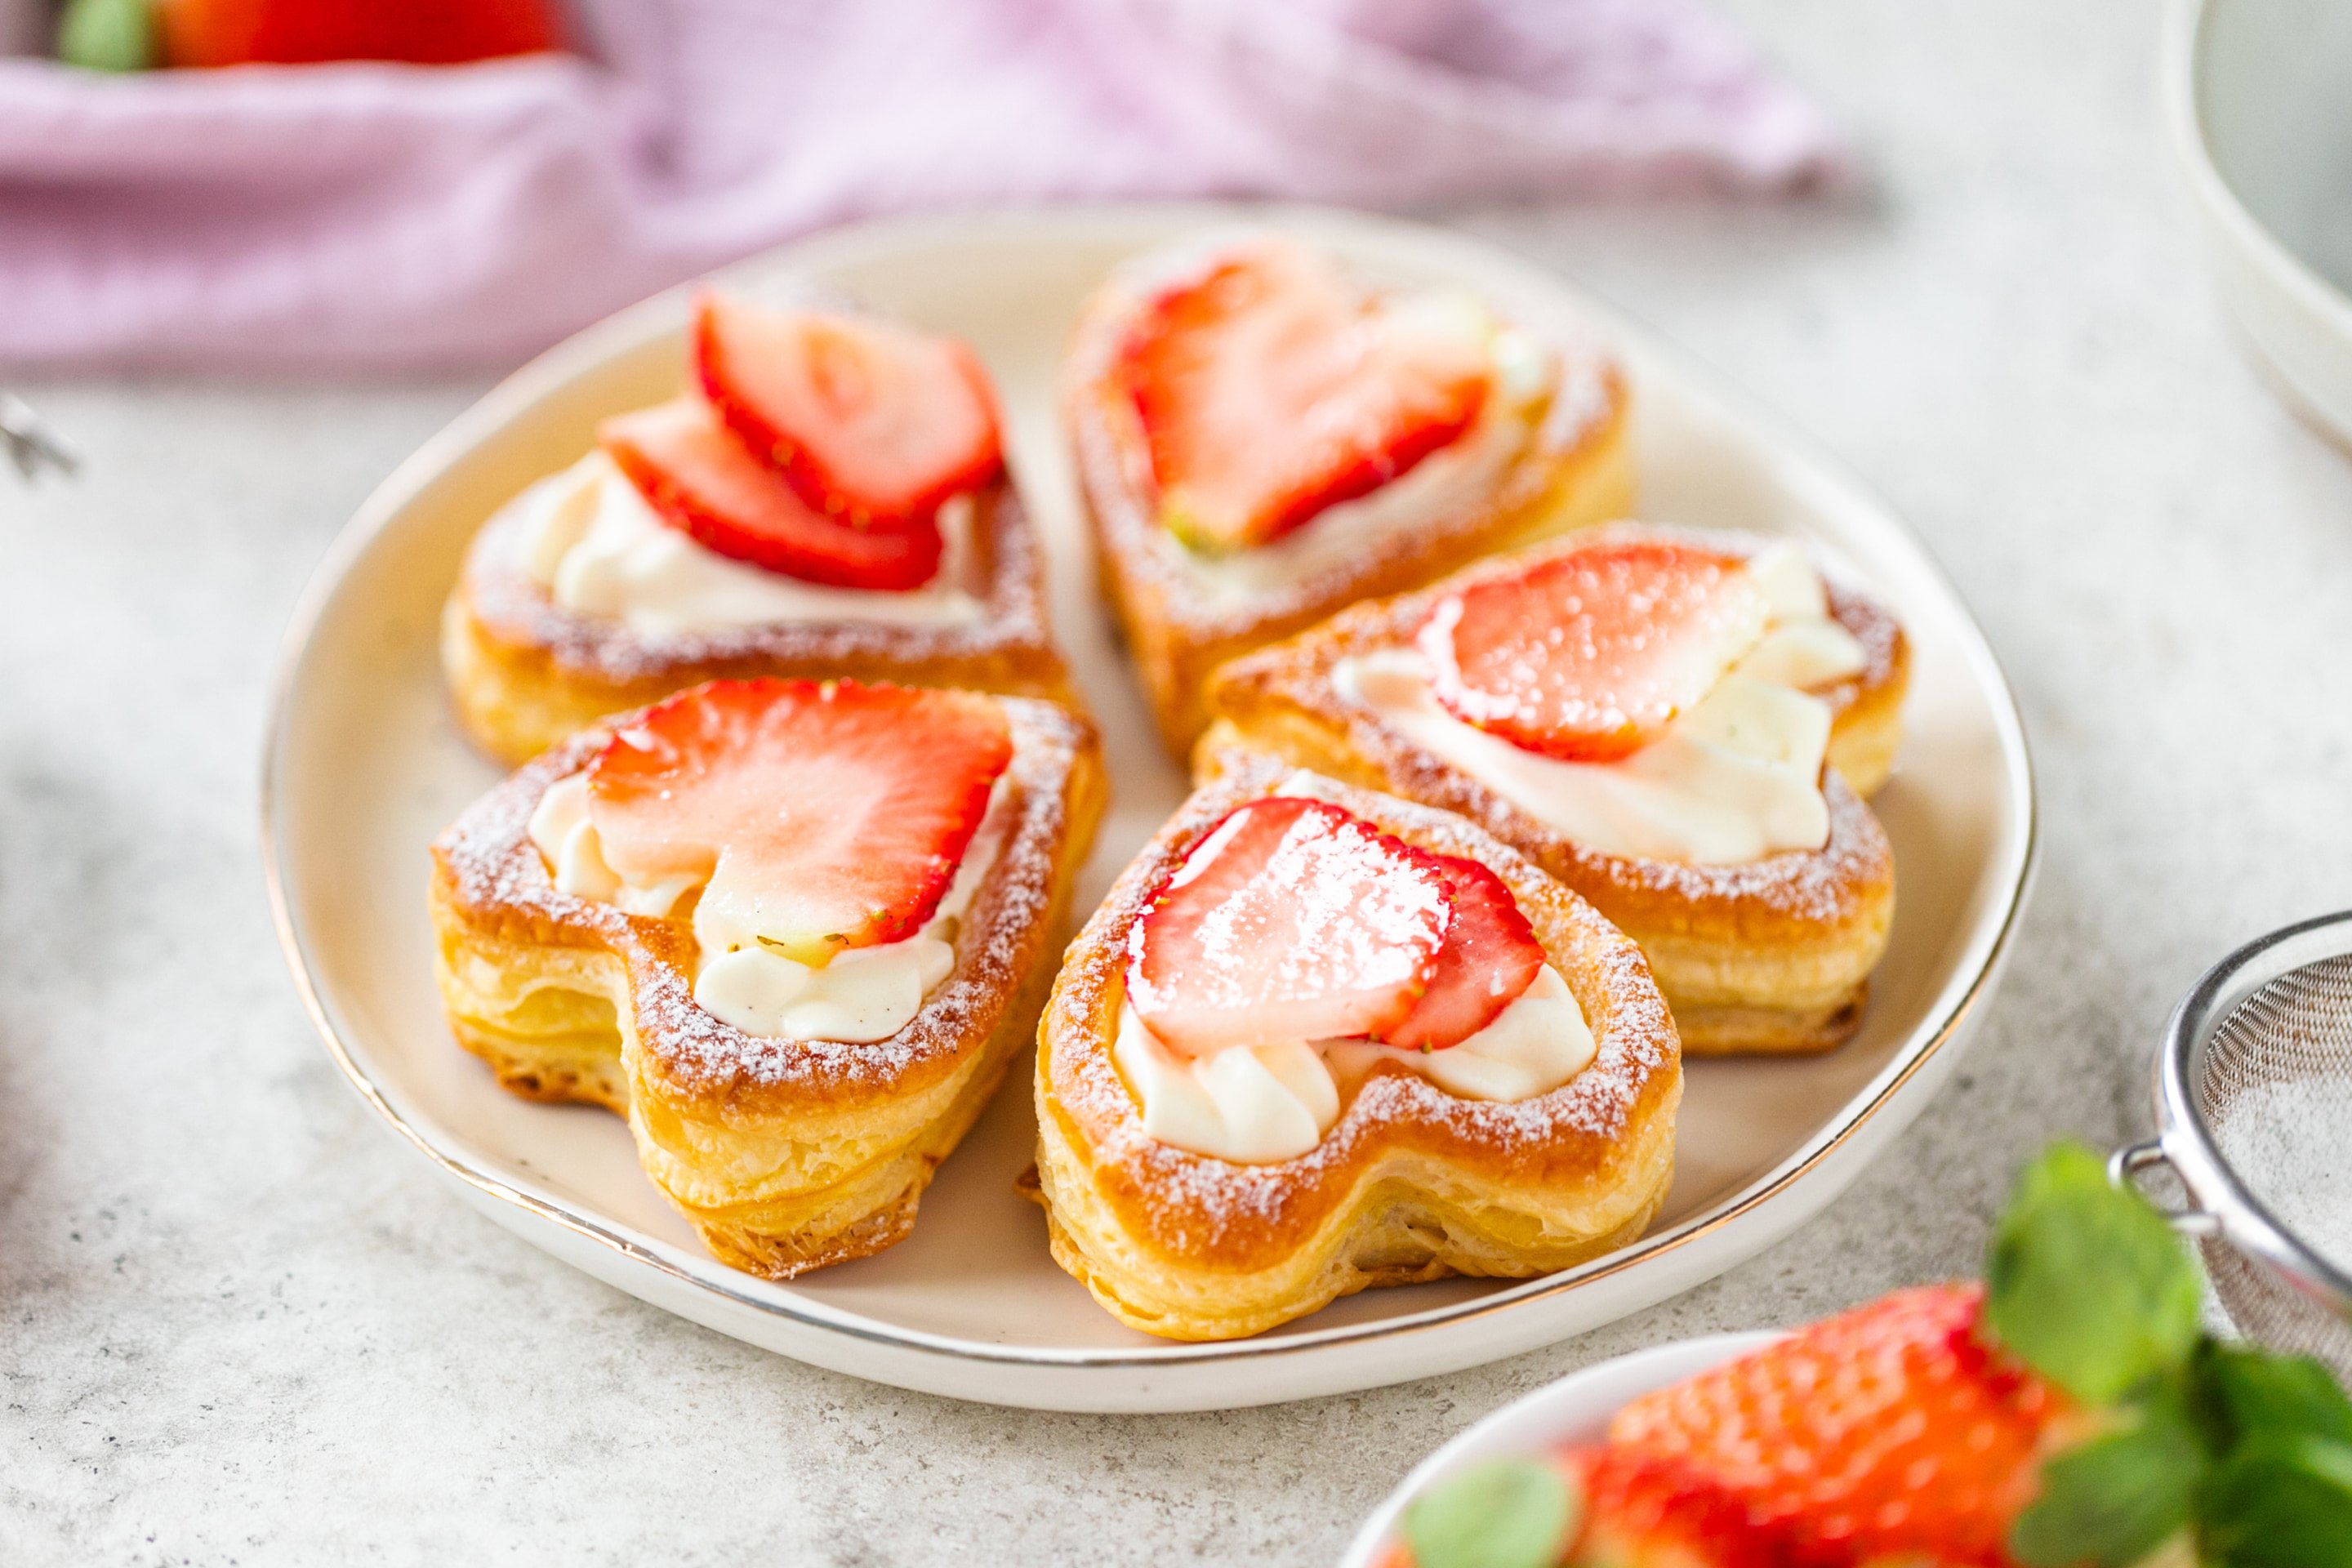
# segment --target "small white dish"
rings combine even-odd
[[[2294,407],[2347,444],[2352,444],[2352,8],[2336,0],[2176,0],[2163,54],[2161,86],[2169,146],[2194,204],[2220,292],[2255,355]]]
[[[1025,1061],[936,1180],[911,1237],[886,1253],[779,1285],[718,1264],[642,1176],[624,1122],[597,1110],[530,1104],[506,1094],[450,1039],[431,973],[427,843],[500,773],[467,748],[449,718],[435,649],[438,614],[467,538],[506,497],[586,451],[598,417],[673,394],[682,374],[685,294],[663,295],[590,330],[520,372],[415,454],[367,502],[322,564],[289,633],[265,766],[265,851],[278,928],[298,983],[334,1058],[374,1110],[468,1202],[531,1241],[614,1286],[729,1335],[835,1370],[929,1392],[1009,1405],[1101,1411],[1223,1408],[1339,1393],[1457,1370],[1566,1338],[1692,1288],[1763,1248],[1819,1211],[1906,1126],[1956,1065],[2005,956],[2032,864],[2034,807],[2023,736],[2005,680],[1965,608],[1915,539],[1882,503],[1661,344],[1547,271],[1492,244],[1422,226],[1322,210],[1181,205],[1090,208],[888,223],[838,231],[746,264],[724,281],[750,293],[817,284],[974,342],[1000,382],[1014,466],[1046,541],[1057,634],[1104,731],[1116,799],[1078,894],[1087,910],[1184,794],[1105,621],[1053,406],[1055,364],[1080,298],[1123,257],[1236,219],[1289,229],[1381,276],[1467,285],[1534,328],[1594,331],[1621,354],[1631,376],[1647,517],[1806,537],[1891,605],[1909,628],[1915,657],[1902,771],[1875,801],[1895,849],[1902,892],[1861,1035],[1820,1058],[1693,1063],[1683,1109],[1677,1181],[1651,1234],[1580,1268],[1529,1281],[1455,1280],[1364,1292],[1263,1336],[1220,1344],[1169,1343],[1121,1327],[1049,1260],[1042,1217],[1013,1191],[1034,1142]]]
[[[1778,1331],[1762,1331],[1710,1335],[1654,1347],[1591,1366],[1495,1411],[1453,1438],[1417,1466],[1367,1520],[1341,1561],[1339,1568],[1376,1568],[1385,1555],[1405,1507],[1426,1489],[1476,1463],[1499,1457],[1535,1456],[1558,1446],[1601,1441],[1612,1415],[1633,1399],[1758,1349],[1780,1337]]]

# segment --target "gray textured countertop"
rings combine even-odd
[[[373,1124],[310,1036],[269,934],[256,854],[255,767],[276,640],[310,565],[367,489],[478,389],[467,384],[351,391],[106,382],[23,386],[89,454],[83,484],[0,494],[0,1557],[10,1563],[595,1562],[1320,1563],[1420,1454],[1502,1402],[1593,1359],[1702,1331],[1781,1323],[1972,1264],[2012,1166],[2060,1131],[2112,1142],[2144,1129],[2147,1047],[2167,1007],[2207,960],[2271,924],[2351,901],[2352,466],[2273,403],[2228,341],[2161,157],[2151,89],[2158,9],[2140,0],[1935,7],[1742,3],[1752,26],[1848,123],[1877,178],[1874,198],[1833,207],[1680,206],[1458,215],[1559,265],[1773,404],[1892,499],[1950,569],[2012,674],[2036,748],[2046,826],[2043,873],[2011,975],[1959,1079],[1849,1195],[1788,1241],[1699,1291],[1584,1339],[1458,1376],[1320,1403],[1203,1416],[1087,1418],[966,1406],[803,1368],[704,1331],[589,1280],[463,1208]]]

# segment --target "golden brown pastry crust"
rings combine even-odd
[[[1263,755],[1232,753],[1136,859],[1070,947],[1039,1033],[1037,1200],[1046,1208],[1054,1257],[1124,1323],[1167,1338],[1224,1339],[1256,1333],[1363,1288],[1463,1274],[1518,1278],[1565,1268],[1638,1237],[1670,1185],[1681,1074],[1675,1026],[1636,948],[1590,908],[1495,839],[1458,817],[1327,780],[1315,792],[1418,846],[1481,861],[1507,882],[1585,1014],[1598,1046],[1593,1065],[1555,1090],[1516,1104],[1461,1100],[1396,1063],[1382,1063],[1344,1093],[1340,1117],[1314,1152],[1282,1163],[1237,1165],[1152,1141],[1109,1051],[1122,999],[1129,931],[1162,880],[1230,809],[1278,789],[1295,770]]]
[[[1390,534],[1344,562],[1239,604],[1218,604],[1181,567],[1182,550],[1157,521],[1155,490],[1138,419],[1112,375],[1121,341],[1144,297],[1130,283],[1114,278],[1083,309],[1064,372],[1065,415],[1083,504],[1095,537],[1104,593],[1118,614],[1169,751],[1185,756],[1209,722],[1202,687],[1218,664],[1307,627],[1358,599],[1403,591],[1433,581],[1481,555],[1625,515],[1634,489],[1626,382],[1617,366],[1590,351],[1562,350],[1559,382],[1536,419],[1534,437],[1484,501],[1419,528]]]
[[[984,615],[968,625],[931,627],[850,621],[785,623],[653,637],[612,618],[579,615],[558,606],[523,567],[518,544],[528,519],[509,507],[478,531],[444,612],[441,646],[445,671],[462,725],[485,752],[509,764],[525,760],[598,721],[713,679],[774,676],[951,687],[1041,698],[1077,710],[1081,706],[1050,632],[1044,557],[1024,505],[1008,479],[979,493],[973,535]]]
[[[1003,698],[1013,737],[1012,826],[955,938],[956,967],[897,1037],[869,1045],[751,1037],[705,1012],[691,996],[698,949],[688,914],[650,919],[557,890],[527,833],[530,816],[549,786],[587,764],[609,731],[590,730],[526,766],[471,807],[436,843],[432,909],[438,939],[436,971],[455,1034],[514,1091],[532,1099],[590,1100],[627,1115],[646,1173],[726,1263],[776,1279],[874,1252],[907,1235],[930,1173],[960,1139],[1036,1027],[1072,891],[1105,801],[1099,743],[1090,723],[1053,704]]]
[[[1523,571],[1527,561],[1578,549],[1610,535],[1600,531],[1486,563],[1420,592],[1359,605],[1308,632],[1227,666],[1213,680],[1209,698],[1219,721],[1202,744],[1202,762],[1238,743],[1365,786],[1464,815],[1535,861],[1641,944],[1675,1015],[1688,1054],[1823,1051],[1859,1028],[1869,973],[1884,952],[1894,910],[1894,858],[1882,826],[1843,776],[1849,761],[1874,785],[1884,778],[1899,736],[1899,709],[1908,670],[1907,641],[1891,615],[1861,595],[1831,585],[1831,611],[1862,643],[1869,663],[1860,674],[1818,691],[1836,714],[1823,789],[1830,814],[1830,838],[1820,850],[1782,853],[1746,866],[1699,866],[1606,855],[1578,845],[1339,693],[1330,674],[1341,658],[1407,646],[1435,600],[1485,574]],[[1751,548],[1755,541],[1709,534],[1714,544]]]

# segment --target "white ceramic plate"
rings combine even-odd
[[[1654,1347],[1588,1367],[1494,1412],[1449,1441],[1415,1468],[1364,1523],[1339,1568],[1374,1568],[1391,1542],[1404,1508],[1427,1488],[1479,1461],[1503,1457],[1537,1455],[1556,1446],[1600,1441],[1613,1413],[1635,1398],[1768,1344],[1780,1336],[1769,1331],[1712,1335]]]
[[[1562,1339],[1693,1287],[1763,1247],[1822,1208],[1906,1124],[1950,1070],[1996,973],[2027,881],[2033,836],[2030,769],[2011,695],[1981,637],[1936,566],[1882,505],[1639,331],[1527,260],[1472,238],[1401,222],[1286,207],[1246,214],[1329,246],[1379,275],[1465,283],[1529,324],[1598,331],[1623,356],[1633,379],[1648,517],[1799,534],[1817,542],[1898,610],[1916,650],[1903,769],[1878,803],[1898,856],[1899,910],[1863,1033],[1823,1059],[1695,1064],[1683,1112],[1678,1178],[1654,1231],[1637,1245],[1570,1272],[1531,1282],[1457,1281],[1367,1292],[1255,1340],[1213,1345],[1171,1344],[1121,1328],[1049,1261],[1041,1215],[1013,1194],[1034,1137],[1025,1064],[936,1180],[911,1239],[885,1254],[780,1286],[719,1266],[642,1177],[622,1121],[593,1109],[541,1107],[506,1095],[447,1036],[430,973],[426,844],[498,772],[466,749],[446,711],[435,655],[435,620],[468,534],[508,495],[586,450],[598,416],[670,395],[682,371],[683,295],[662,296],[593,328],[521,371],[425,446],[370,499],[323,564],[290,633],[266,767],[265,839],[278,927],[297,980],[335,1058],[370,1104],[469,1201],[527,1238],[626,1291],[738,1338],[827,1367],[925,1391],[1005,1404],[1090,1410],[1222,1408],[1327,1394],[1451,1371]],[[1015,470],[1040,517],[1051,558],[1059,634],[1105,731],[1117,799],[1079,893],[1089,904],[1182,795],[1103,622],[1049,400],[1054,363],[1080,297],[1119,258],[1238,214],[1198,205],[1085,209],[880,225],[832,233],[738,268],[727,282],[752,293],[811,279],[976,344],[1002,384]]]
[[[2163,60],[2161,86],[2170,149],[2194,204],[2221,293],[2254,353],[2292,405],[2347,444],[2352,444],[2352,205],[2345,200],[2347,169],[2352,165],[2352,121],[2342,109],[2352,89],[2352,10],[2336,0],[2176,0]]]

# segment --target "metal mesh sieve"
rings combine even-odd
[[[2216,1293],[2239,1331],[2272,1348],[2317,1356],[2352,1381],[2352,911],[2293,925],[2240,949],[2209,971],[2176,1009],[2168,1026],[2156,1072],[2159,1138],[2119,1152],[2112,1164],[2118,1180],[2159,1164],[2169,1165],[2188,1194],[2190,1206],[2172,1215],[2178,1227],[2199,1239]]]

